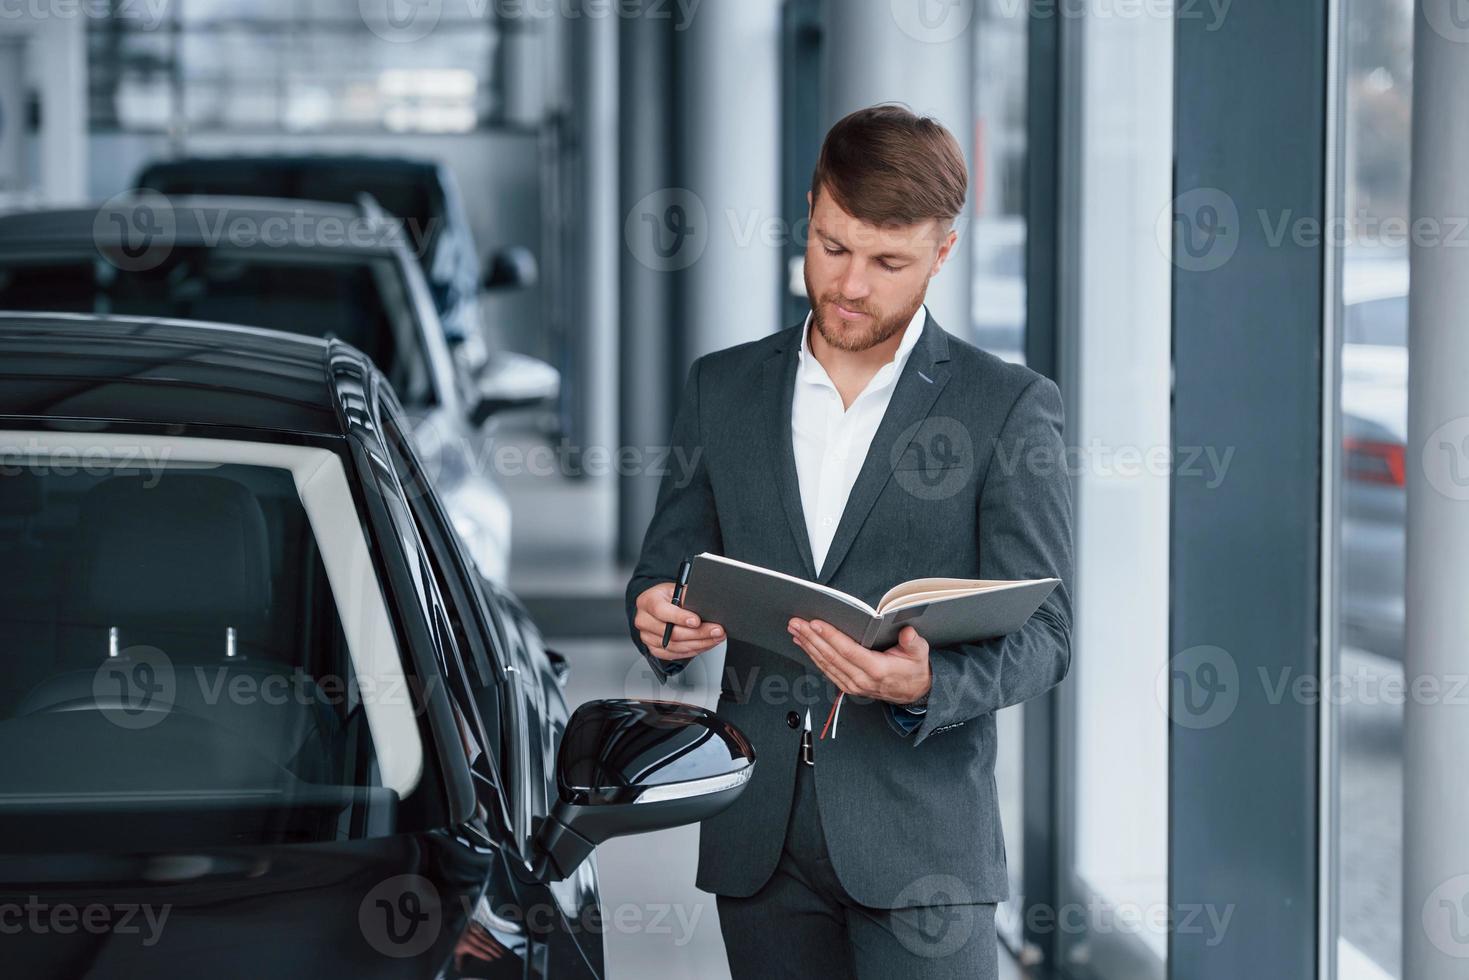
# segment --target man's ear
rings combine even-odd
[[[814,217],[814,200],[812,192],[809,189],[806,194],[806,199],[808,206],[808,221]]]
[[[930,273],[930,278],[936,275],[945,263],[957,241],[957,232],[951,228],[945,237],[937,253],[934,265]]]

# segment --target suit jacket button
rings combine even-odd
[[[796,711],[789,711],[786,717],[786,724],[792,729],[796,729],[800,723],[800,718]]]

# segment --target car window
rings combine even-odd
[[[98,257],[90,248],[84,255],[0,256],[0,309],[166,317],[234,323],[345,341],[368,355],[408,403],[416,407],[436,404],[428,358],[401,269],[392,258],[322,252],[282,254],[265,250],[177,246],[150,268],[128,272]]]
[[[284,198],[356,205],[360,194],[367,193],[387,212],[403,219],[416,256],[425,264],[446,220],[443,198],[433,172],[423,168],[390,168],[378,166],[354,166],[351,161],[332,162],[329,166],[294,166],[252,161],[197,162],[184,167],[153,167],[143,173],[137,185],[168,195],[215,195]]]
[[[107,831],[115,845],[181,818],[180,799],[217,800],[212,816],[185,821],[207,841],[232,844],[335,839],[392,829],[378,818],[396,796],[385,791],[378,740],[390,732],[369,699],[407,698],[407,690],[358,676],[346,624],[364,620],[333,588],[328,566],[341,570],[342,547],[334,542],[325,556],[291,470],[274,464],[139,461],[135,446],[129,462],[121,455],[25,455],[7,448],[0,457],[0,657],[0,826],[45,851],[51,830],[29,802],[47,795],[55,812],[130,810],[132,817]],[[233,801],[256,816],[212,829]]]

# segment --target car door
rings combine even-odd
[[[459,661],[445,672],[464,680],[464,690],[452,693],[484,745],[483,767],[472,766],[485,808],[502,807],[505,817],[498,842],[513,877],[514,902],[491,907],[502,920],[521,922],[531,972],[561,977],[600,976],[602,968],[601,918],[596,887],[595,861],[589,860],[569,879],[549,885],[531,883],[523,873],[532,867],[532,838],[556,799],[555,756],[569,714],[538,632],[513,597],[480,578],[462,548],[407,439],[395,401],[384,399],[384,434],[424,545],[434,566],[434,576],[454,642],[447,647]]]

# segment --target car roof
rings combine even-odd
[[[365,376],[373,371],[364,354],[340,342],[241,326],[137,317],[0,312],[0,416],[28,419],[74,419],[161,424],[211,425],[337,436],[348,432],[333,376],[343,360],[355,363],[356,373]]]
[[[193,169],[201,167],[218,168],[233,166],[244,168],[268,168],[276,170],[332,170],[347,166],[355,168],[430,174],[438,172],[441,165],[434,161],[408,157],[368,154],[323,154],[202,155],[171,158],[151,161],[144,168],[140,176],[145,177],[154,173]]]
[[[244,219],[246,232],[258,238],[263,234],[284,235],[283,245],[266,240],[260,245],[271,250],[317,249],[367,255],[387,255],[405,247],[406,241],[399,228],[373,214],[352,206],[313,201],[205,195],[167,196],[145,191],[135,196],[121,196],[87,207],[27,210],[0,215],[0,252],[28,252],[36,248],[86,246],[98,248],[129,241],[139,223],[128,220],[135,208],[148,210],[146,226],[165,236],[164,245],[189,247],[212,246],[224,240],[237,241],[229,223]],[[273,218],[277,223],[267,228],[264,223]]]

